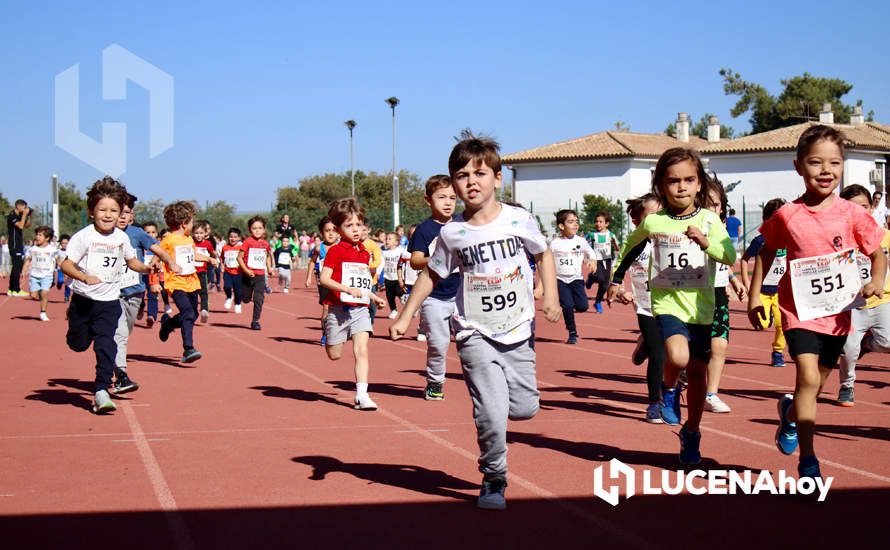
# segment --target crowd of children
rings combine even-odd
[[[497,199],[503,175],[497,142],[466,133],[448,157],[449,174],[429,177],[424,192],[431,216],[418,225],[371,235],[365,208],[353,198],[336,199],[318,225],[317,238],[296,235],[284,217],[269,241],[265,218],[250,218],[245,236],[237,226],[217,237],[190,202],[173,202],[163,210],[166,229],[159,233],[155,222],[133,223],[136,198],[111,177],[96,182],[86,196],[92,224],[55,244],[52,228],[38,227],[24,258],[30,296],[40,304],[40,319],[48,322],[47,299],[52,286],[66,289],[69,348],[80,353],[92,345],[96,358],[94,413],[114,411],[112,396],[140,388],[127,373],[127,346],[136,320],[145,317],[148,328],[158,321],[161,342],[180,331],[183,365],[200,360],[194,325],[209,322],[211,289],[225,292],[224,309],[239,314],[244,303],[254,304],[249,328],[261,331],[262,308],[275,276],[279,292],[289,293],[293,270],[306,267],[305,287],[317,284],[323,347],[329,360],[341,359],[347,339],[353,342],[356,410],[378,409],[369,392],[370,366],[368,343],[377,308],[388,306],[392,339],[405,338],[412,317],[420,315],[417,339],[426,343],[425,400],[444,400],[445,358],[453,337],[472,404],[482,479],[479,508],[504,509],[507,480],[507,421],[531,418],[538,412],[534,318],[537,299],[547,321],[564,320],[568,344],[579,344],[576,316],[590,309],[586,290],[597,284],[593,310],[603,315],[602,301],[635,305],[640,336],[631,361],[647,365],[647,422],[679,425],[679,462],[692,465],[701,462],[702,413],[728,413],[732,409],[718,396],[729,340],[729,300],[747,301],[748,317],[756,330],[775,327],[770,365],[783,367],[786,342],[797,369],[794,393],[780,398],[776,446],[786,455],[800,447],[799,476],[821,476],[813,444],[817,396],[830,371],[841,361],[839,404],[853,407],[856,361],[867,352],[890,352],[890,279],[886,277],[890,232],[871,217],[872,199],[866,187],[849,185],[836,195],[843,172],[843,137],[831,127],[814,125],[801,136],[794,164],[804,183],[804,193],[790,204],[778,198],[764,204],[761,232],[745,251],[735,277],[736,246],[726,230],[727,197],[716,175],[708,175],[698,154],[689,148],[672,148],[659,157],[653,175],[651,192],[627,201],[627,213],[635,228],[619,243],[607,212],[595,213],[593,230],[582,238],[579,214],[570,208],[555,213],[558,234],[548,243],[533,215]],[[685,391],[687,408],[684,423],[680,397]],[[458,199],[465,208],[459,216],[455,212]],[[159,296],[166,305],[159,319]]]

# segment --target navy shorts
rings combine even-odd
[[[656,317],[663,340],[666,341],[670,337],[676,335],[683,335],[689,343],[690,358],[691,357],[707,362],[710,360],[711,325],[702,325],[687,323],[682,321],[676,317],[671,315],[658,315]]]

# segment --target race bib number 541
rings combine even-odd
[[[789,262],[789,270],[792,286],[792,290],[798,318],[803,321],[829,316],[864,305],[864,301],[859,294],[861,281],[855,250],[851,248],[847,250],[815,257],[795,259]]]

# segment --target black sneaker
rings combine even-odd
[[[855,403],[854,396],[854,388],[852,387],[841,386],[839,392],[837,402],[839,406],[848,407],[853,407]]]
[[[110,390],[110,392],[117,395],[138,390],[139,386],[136,382],[131,380],[125,371],[117,370],[116,374],[116,378]]]
[[[571,345],[577,344],[578,339],[578,335],[575,333],[569,333],[568,339],[567,339],[566,343],[569,344],[573,344]]]
[[[645,344],[643,337],[639,336],[637,341],[636,346],[632,355],[632,361],[634,365],[639,366],[643,364],[648,357],[648,350]]]
[[[250,328],[251,330],[255,330],[257,331],[261,330],[261,326],[259,322],[252,322]]]
[[[181,363],[185,364],[192,363],[202,358],[202,354],[197,350],[193,348],[189,348],[184,351]]]
[[[424,396],[425,400],[444,400],[444,396],[443,383],[439,382],[427,382]]]
[[[477,507],[481,509],[492,510],[502,510],[506,509],[506,503],[504,494],[507,486],[507,481],[505,477],[499,476],[486,477],[483,479],[479,497],[477,500]]]
[[[159,337],[162,342],[166,342],[174,329],[171,327],[169,325],[170,316],[166,313],[161,316],[161,326],[159,332]]]

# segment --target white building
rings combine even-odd
[[[714,171],[725,185],[732,188],[729,194],[730,204],[742,218],[743,201],[747,212],[746,224],[749,234],[759,225],[761,204],[774,197],[792,200],[802,193],[802,183],[793,166],[795,151],[800,134],[815,123],[810,122],[731,140],[719,140],[720,127],[715,116],[711,118],[707,140],[689,135],[689,120],[685,113],[680,113],[677,122],[677,138],[660,134],[609,131],[505,155],[504,162],[513,172],[513,197],[540,217],[544,224],[552,223],[556,211],[563,208],[582,206],[584,194],[596,194],[620,200],[644,194],[651,189],[651,173],[659,156],[668,148],[686,146],[699,150],[709,171]],[[829,106],[820,116],[820,123],[830,124],[843,132],[846,139],[845,183],[859,183],[873,190],[883,190],[887,177],[887,160],[890,155],[890,126],[865,121],[858,107],[850,124],[834,124]]]

